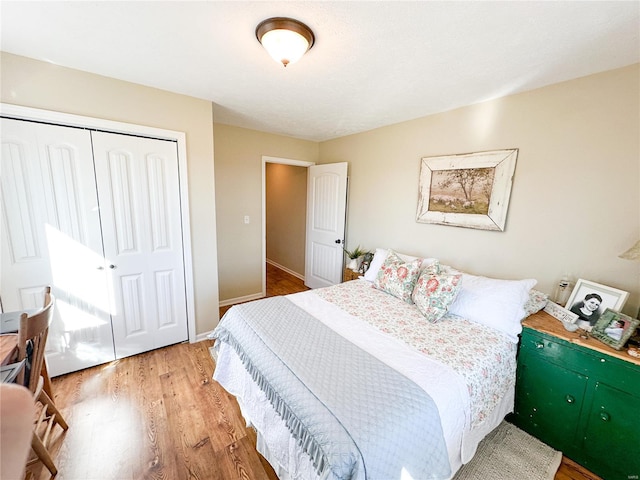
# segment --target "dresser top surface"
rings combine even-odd
[[[635,358],[628,354],[626,348],[619,351],[612,348],[589,335],[587,338],[583,338],[584,331],[580,329],[575,332],[570,332],[563,328],[562,323],[544,311],[540,311],[528,317],[522,323],[523,326],[544,333],[554,336],[573,344],[606,354],[640,366],[640,358]]]

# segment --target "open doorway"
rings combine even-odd
[[[307,168],[316,163],[297,160],[263,156],[262,174],[263,188],[262,208],[263,236],[262,289],[265,296],[267,289],[266,283],[267,279],[266,269],[268,263],[304,281],[305,261],[306,226],[307,190]]]

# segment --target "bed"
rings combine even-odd
[[[517,342],[523,317],[544,307],[546,296],[532,289],[535,280],[500,280],[470,275],[439,264],[437,260],[412,257],[378,248],[368,272],[360,279],[325,288],[236,305],[227,312],[213,333],[216,362],[214,379],[237,398],[243,417],[257,432],[257,450],[269,461],[280,479],[447,479],[472,458],[481,439],[496,427],[513,408]]]

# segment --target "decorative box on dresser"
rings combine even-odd
[[[518,356],[515,411],[512,419],[515,424],[606,480],[640,479],[640,359],[627,355],[626,350],[616,351],[592,337],[584,338],[580,336],[581,329],[574,333],[566,331],[560,322],[542,310],[524,320]]]

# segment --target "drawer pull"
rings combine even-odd
[[[565,398],[567,403],[571,404],[575,403],[575,399],[574,397],[570,395],[566,395],[566,397]]]
[[[542,342],[535,342],[536,348],[539,349],[543,349],[544,347],[544,343]]]
[[[601,420],[605,422],[608,422],[610,419],[610,415],[606,412],[601,412],[600,415]]]

